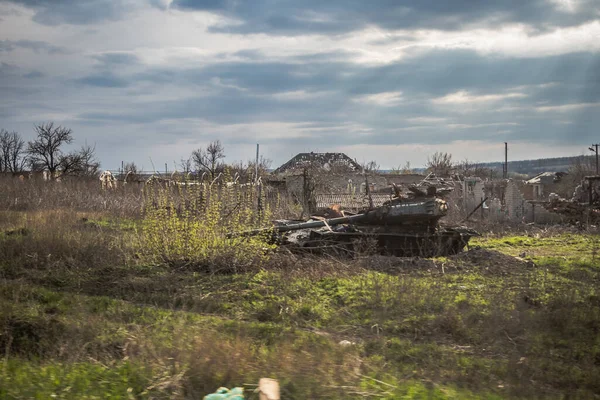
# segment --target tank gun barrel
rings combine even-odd
[[[271,228],[265,228],[236,233],[229,234],[228,237],[244,236],[250,236],[268,232],[285,232],[297,230],[317,228],[348,223],[356,223],[366,225],[395,225],[411,223],[416,224],[424,224],[429,225],[437,223],[438,220],[447,213],[447,203],[441,199],[431,198],[414,203],[402,203],[391,205],[385,205],[359,214],[320,220],[280,225],[276,225]]]
[[[354,215],[321,220],[296,223],[281,225],[276,225],[271,228],[264,228],[229,234],[227,235],[228,237],[243,236],[251,236],[260,234],[266,232],[272,231],[281,233],[291,231],[304,229],[317,228],[327,226],[333,226],[346,223],[357,222],[366,217],[366,214],[357,214]]]
[[[360,220],[365,219],[367,214],[358,214],[354,215],[321,220],[304,222],[300,223],[290,224],[275,226],[274,229],[279,232],[283,232],[304,229],[323,227],[328,225],[333,226],[345,223],[356,222],[360,222]]]

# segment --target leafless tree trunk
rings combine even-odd
[[[72,143],[73,139],[72,134],[72,130],[61,126],[55,127],[53,122],[35,125],[34,129],[37,134],[36,139],[28,143],[28,152],[30,159],[33,168],[47,169],[52,177],[55,178],[64,157],[61,147],[66,144]]]
[[[224,148],[220,141],[218,140],[210,143],[205,149],[200,148],[192,152],[192,160],[198,170],[207,172],[211,175],[211,179],[215,178],[217,174],[223,170],[224,166],[223,162],[220,160],[225,159]]]
[[[79,151],[74,151],[61,158],[60,167],[61,174],[65,175],[69,174],[83,176],[98,176],[100,163],[95,158],[95,148],[88,145],[82,147]]]
[[[368,173],[374,173],[379,171],[380,170],[380,166],[376,161],[372,160],[361,165],[363,172]]]
[[[184,174],[187,174],[191,172],[193,166],[192,157],[188,157],[190,158],[184,159],[182,158],[180,162],[180,166]]]
[[[406,161],[405,165],[392,168],[390,172],[391,174],[400,175],[412,174],[413,172],[412,168],[411,167],[410,161]]]
[[[481,179],[489,178],[491,174],[491,170],[482,166],[482,165],[469,161],[467,157],[465,160],[455,165],[457,172],[465,176],[483,178]]]
[[[33,169],[48,170],[53,179],[57,178],[59,174],[64,175],[70,174],[92,176],[97,174],[99,169],[100,164],[95,158],[95,148],[87,145],[82,147],[79,151],[74,151],[65,155],[61,147],[73,143],[72,130],[61,126],[55,127],[53,122],[47,123],[34,126],[38,138],[29,142],[27,152]]]
[[[427,165],[428,171],[433,173],[439,176],[447,176],[451,174],[453,168],[452,159],[452,155],[449,153],[435,152],[433,155],[428,157],[427,161]]]
[[[25,143],[24,141],[17,132],[9,132],[3,129],[0,132],[0,172],[9,172],[16,174],[22,173],[27,162],[27,158],[25,152]]]

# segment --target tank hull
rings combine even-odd
[[[298,252],[347,254],[374,253],[385,255],[403,257],[430,257],[451,255],[461,252],[468,244],[471,237],[476,236],[476,232],[464,229],[449,228],[430,233],[392,232],[368,232],[356,231],[352,232],[314,231],[306,232],[306,236],[301,235],[292,241],[287,241],[287,246],[290,250]]]

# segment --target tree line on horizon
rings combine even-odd
[[[14,131],[10,132],[4,129],[0,129],[0,173],[9,173],[15,175],[19,175],[29,171],[34,172],[47,171],[51,177],[55,179],[61,176],[75,175],[82,176],[93,176],[98,174],[100,165],[95,155],[95,146],[83,145],[80,149],[67,151],[63,147],[72,143],[74,139],[71,129],[50,122],[33,125],[36,136],[32,141],[25,142],[18,132]]]
[[[0,129],[0,173],[19,175],[29,171],[33,172],[48,171],[51,177],[56,178],[63,176],[95,176],[99,174],[100,164],[96,157],[95,146],[85,145],[76,150],[66,151],[64,147],[74,142],[72,129],[48,122],[34,125],[35,138],[27,143],[18,132]],[[219,139],[211,142],[205,147],[201,147],[192,151],[189,157],[180,160],[179,167],[183,173],[202,173],[212,180],[226,171],[245,181],[256,176],[256,160],[239,161],[229,164],[225,163],[225,148]],[[425,172],[445,177],[455,174],[493,179],[501,177],[497,167],[503,163],[475,163],[466,159],[459,162],[453,161],[452,154],[445,152],[435,152],[427,158]],[[581,155],[577,157],[565,157],[509,162],[511,177],[524,178],[531,168],[542,168],[559,163],[567,167],[569,173],[578,177],[593,172],[594,168],[591,157]],[[258,161],[258,172],[261,177],[269,171],[272,161],[262,156]],[[392,169],[387,173],[396,174],[410,174],[415,172],[408,161],[403,165]],[[364,172],[381,172],[379,164],[373,160],[360,165]],[[141,172],[134,162],[126,162],[122,172],[136,175]]]
[[[67,151],[65,147],[73,143],[74,139],[72,129],[49,122],[34,125],[35,139],[26,142],[18,132],[0,129],[0,174],[11,174],[16,176],[31,172],[47,171],[53,179],[65,176],[98,176],[100,172],[100,162],[96,159],[95,146],[84,145],[75,150]],[[256,160],[251,160],[245,163],[241,161],[227,165],[224,161],[225,157],[225,150],[220,140],[211,142],[204,148],[199,148],[193,151],[187,159],[182,159],[179,166],[184,174],[194,171],[208,174],[209,179],[214,179],[227,169],[232,173],[243,179],[256,175]],[[261,156],[258,161],[258,168],[259,176],[267,173],[272,161]],[[134,162],[128,162],[124,165],[123,172],[137,174],[141,171]]]

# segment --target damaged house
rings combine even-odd
[[[365,176],[362,166],[355,160],[343,153],[312,153],[300,153],[273,171],[274,178],[285,182],[288,193],[300,203],[310,212],[336,204],[340,205],[343,209],[355,211],[369,205],[369,200],[367,194],[367,184],[374,207],[379,206],[391,198],[393,184],[404,187],[420,182],[425,177],[417,174],[400,175],[371,172]]]
[[[300,171],[306,168],[312,168],[321,169],[325,171],[338,170],[354,172],[362,172],[362,167],[354,160],[343,153],[317,153],[312,152],[308,153],[300,153],[273,171],[273,174],[292,174],[295,172]]]
[[[552,193],[556,193],[561,190],[559,185],[564,176],[568,174],[565,172],[543,172],[525,181],[522,188],[523,196],[526,200],[543,200],[548,199],[548,196]]]

